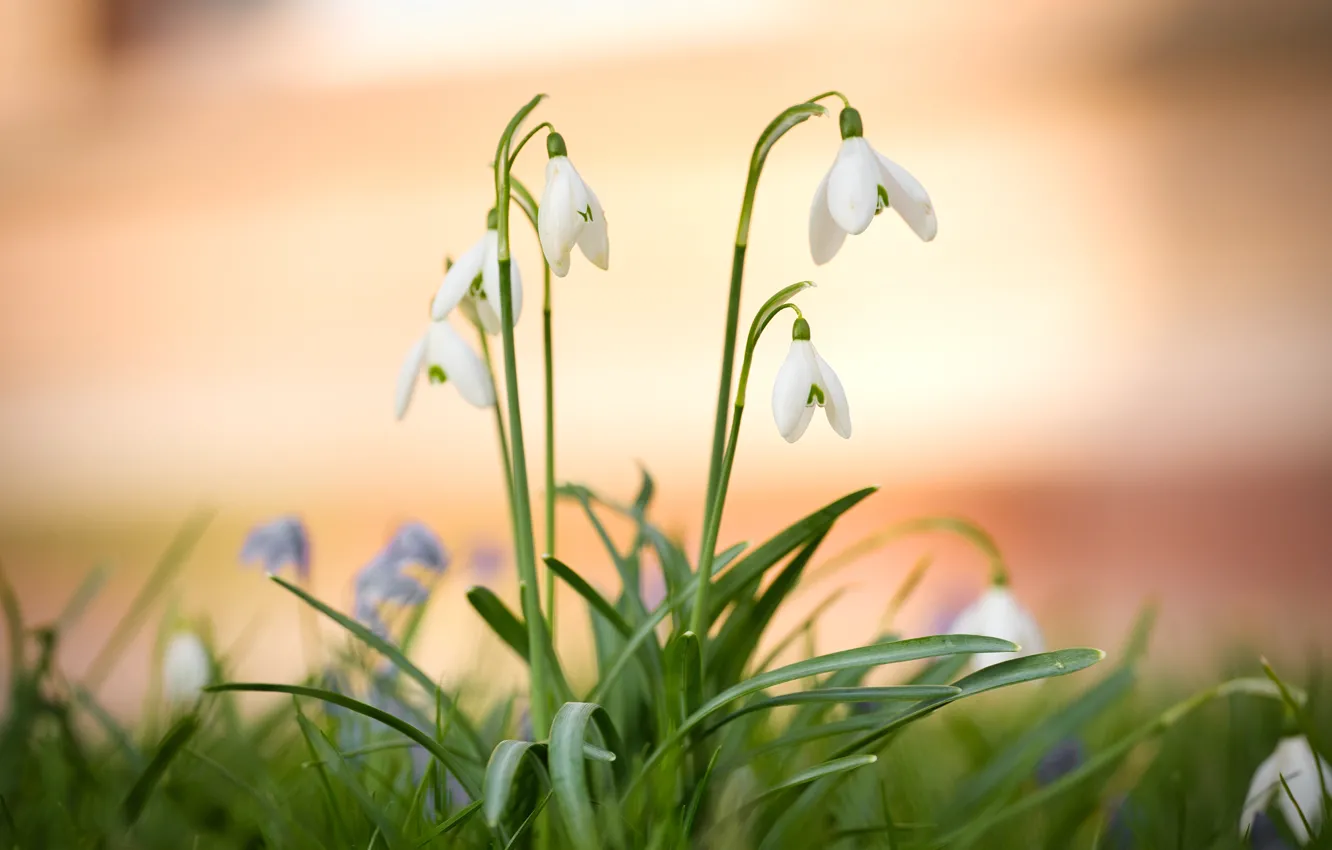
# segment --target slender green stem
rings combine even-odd
[[[495,420],[497,439],[499,444],[505,480],[506,498],[508,503],[512,534],[517,540],[517,517],[514,499],[513,470],[506,430],[504,424],[504,414],[497,400],[493,408]],[[486,333],[482,329],[478,328],[483,358],[494,385],[495,375],[493,361]]]
[[[770,122],[759,137],[752,154],[735,238],[722,357],[704,510],[704,528],[708,525],[715,505],[724,448],[723,440],[727,429],[727,410],[730,404],[744,266],[750,224],[758,181],[768,154],[778,139],[793,127],[813,116],[825,114],[827,110],[813,101],[836,95],[847,100],[837,92],[829,92],[785,110]],[[706,553],[700,551],[700,565]]]
[[[511,171],[512,165],[523,148],[537,133],[544,129],[554,131],[554,125],[547,121],[544,121],[532,128],[512,149],[509,155],[508,162]]]
[[[729,485],[730,474],[734,461],[741,419],[744,408],[743,401],[735,405],[731,421],[730,432],[719,474],[714,501],[704,533],[699,566],[699,580],[695,590],[695,599],[691,617],[690,629],[697,635],[701,646],[706,645],[706,637],[711,624],[711,619],[707,610],[711,573],[723,509]]]
[[[556,542],[555,513],[556,488],[555,483],[554,394],[552,340],[552,307],[549,264],[543,264],[544,305],[543,310],[543,336],[545,391],[545,554],[554,555]],[[546,591],[548,628],[551,634],[555,634],[556,624],[555,573],[546,567]]]
[[[525,444],[523,432],[517,375],[509,234],[510,190],[510,144],[518,126],[544,96],[537,95],[516,113],[501,136],[495,159],[495,167],[497,251],[502,340],[512,459],[517,562],[520,584],[524,585],[522,608],[527,625],[530,651],[531,712],[534,729],[539,736],[548,734],[552,707],[549,703],[545,623],[542,613],[536,573],[533,526]]]

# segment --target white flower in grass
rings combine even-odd
[[[607,225],[602,207],[594,192],[585,183],[569,159],[563,138],[553,131],[547,138],[548,159],[545,184],[538,212],[538,231],[543,253],[553,273],[560,277],[567,275],[570,267],[570,254],[576,244],[588,260],[603,270],[608,269],[609,255]]]
[[[496,214],[492,209],[488,219],[488,228],[483,237],[448,269],[432,304],[432,318],[437,321],[444,320],[455,307],[459,307],[470,320],[481,326],[486,333],[493,335],[500,333],[502,327],[499,279],[498,238],[496,227]],[[509,266],[513,324],[516,325],[521,315],[523,303],[522,277],[517,263],[511,258]]]
[[[1239,825],[1241,835],[1247,834],[1253,826],[1256,816],[1276,800],[1289,828],[1301,845],[1307,844],[1311,837],[1305,828],[1301,813],[1315,833],[1319,832],[1323,814],[1322,784],[1332,790],[1332,769],[1326,760],[1314,753],[1305,736],[1290,736],[1282,739],[1273,753],[1259,765],[1251,781]],[[1281,781],[1283,777],[1290,790],[1288,795]],[[1320,768],[1324,777],[1319,781]]]
[[[816,406],[824,408],[829,422],[835,432],[844,438],[850,438],[852,430],[848,401],[841,383],[836,374],[817,352],[810,340],[810,329],[805,319],[799,317],[793,325],[793,339],[787,357],[778,371],[773,387],[772,404],[774,418],[780,434],[789,442],[795,442],[804,434],[814,414]]]
[[[397,384],[395,403],[396,415],[399,420],[404,416],[412,399],[420,374],[425,373],[431,383],[452,382],[467,402],[481,409],[495,404],[495,393],[491,374],[477,354],[472,350],[447,321],[433,321],[423,337],[413,345],[402,365]]]
[[[1003,661],[1044,651],[1044,638],[1032,615],[1019,604],[1007,586],[997,584],[992,586],[976,601],[962,611],[952,623],[947,633],[985,636],[1007,640],[1020,646],[1018,652],[979,653],[973,656],[972,665],[978,670]]]
[[[860,115],[855,109],[848,107],[841,112],[840,123],[843,141],[833,165],[818,186],[811,207],[809,230],[811,254],[816,264],[826,264],[838,252],[847,234],[859,234],[865,231],[875,216],[885,208],[894,209],[923,241],[931,241],[937,233],[937,220],[928,194],[920,183],[903,168],[880,154],[864,138]]]
[[[255,526],[251,529],[244,542],[239,556],[242,563],[249,564],[259,561],[268,575],[277,574],[287,563],[292,565],[301,579],[308,579],[310,566],[310,552],[307,529],[300,518],[294,515],[285,515]]]
[[[212,667],[210,655],[202,640],[194,632],[182,631],[174,634],[166,645],[163,657],[163,681],[164,693],[168,701],[175,703],[185,703],[197,700],[203,689],[210,683]]]

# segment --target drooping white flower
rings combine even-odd
[[[455,307],[459,307],[471,321],[479,324],[487,334],[496,335],[502,330],[498,252],[498,234],[495,228],[495,217],[492,211],[488,229],[482,238],[448,269],[432,304],[432,319],[442,322]],[[516,262],[511,258],[509,266],[513,324],[516,325],[521,315],[523,303],[522,275]]]
[[[1020,605],[1006,585],[993,585],[978,599],[960,613],[949,628],[948,633],[986,636],[1011,641],[1019,646],[1019,652],[978,653],[972,657],[972,666],[978,670],[1003,661],[1044,651],[1044,638],[1032,615]]]
[[[553,273],[560,277],[567,275],[570,267],[570,254],[576,244],[588,260],[604,271],[608,268],[609,250],[606,218],[598,198],[569,160],[564,141],[558,133],[551,132],[546,140],[549,157],[546,168],[546,181],[538,212],[538,231],[543,253]]]
[[[307,530],[301,519],[294,515],[285,515],[257,525],[250,530],[244,542],[239,556],[242,563],[249,564],[259,561],[268,575],[277,574],[287,563],[292,565],[301,579],[308,579],[310,566],[310,550]]]
[[[165,697],[172,703],[184,703],[196,701],[203,690],[210,682],[212,666],[211,658],[202,640],[193,632],[181,631],[174,634],[166,645],[163,657],[163,684]]]
[[[880,154],[864,138],[860,115],[855,109],[848,107],[841,112],[840,122],[843,141],[833,165],[818,186],[811,206],[809,232],[811,254],[816,264],[826,264],[839,250],[847,234],[859,234],[865,231],[875,216],[885,208],[894,209],[923,241],[931,241],[937,233],[937,220],[928,194],[920,183],[903,168]]]
[[[495,404],[495,392],[491,375],[483,362],[447,321],[433,321],[423,336],[411,348],[401,367],[396,390],[395,406],[397,419],[403,418],[412,399],[420,374],[425,373],[431,383],[452,382],[466,401],[477,407],[484,408]]]
[[[1316,834],[1319,830],[1323,815],[1322,784],[1332,790],[1332,769],[1326,760],[1314,753],[1307,739],[1303,735],[1284,737],[1272,754],[1259,765],[1252,778],[1239,824],[1240,835],[1246,835],[1254,824],[1255,817],[1275,800],[1279,806],[1288,826],[1301,845],[1307,844],[1311,838],[1301,818],[1301,811]],[[1289,796],[1281,782],[1282,777],[1291,790]],[[1320,783],[1319,775],[1320,768],[1324,776]]]
[[[789,442],[795,442],[804,434],[814,414],[816,406],[824,408],[829,422],[835,432],[844,438],[850,438],[852,429],[848,402],[841,383],[836,374],[817,352],[810,340],[810,329],[805,319],[799,317],[794,324],[792,341],[787,357],[778,371],[773,387],[772,404],[774,418],[780,434]]]

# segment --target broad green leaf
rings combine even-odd
[[[312,607],[332,620],[367,646],[383,655],[398,669],[414,680],[430,695],[443,701],[445,707],[451,709],[453,702],[431,679],[405,656],[394,644],[378,635],[357,621],[340,613],[297,586],[277,576],[270,576],[270,580],[292,593]],[[481,757],[485,750],[477,734],[468,721],[459,712],[457,724],[472,753],[470,760],[479,767]]]
[[[665,689],[668,702],[668,713],[671,728],[679,726],[701,703],[702,684],[701,679],[701,648],[698,636],[689,630],[670,639],[665,653],[666,675]]]
[[[507,842],[512,835],[503,826],[513,815],[511,808],[517,797],[535,796],[535,787],[529,784],[519,796],[514,794],[514,785],[524,765],[535,775],[544,775],[547,751],[546,745],[527,741],[504,740],[497,745],[488,763],[483,783],[484,798],[483,815],[487,823],[503,842]]]
[[[205,688],[210,692],[240,691],[278,693],[315,698],[343,707],[383,724],[408,737],[423,747],[443,763],[447,769],[455,775],[471,797],[479,798],[481,794],[477,767],[446,748],[431,736],[412,724],[378,708],[327,689],[302,686],[265,683],[224,683]]]
[[[501,640],[512,648],[525,662],[530,661],[527,629],[524,623],[504,605],[492,591],[482,586],[474,586],[467,591],[467,600]]]
[[[745,715],[778,707],[811,703],[827,703],[910,701],[950,697],[960,694],[960,689],[954,686],[934,685],[904,685],[880,687],[843,687],[821,688],[776,696],[754,702],[726,715],[708,727],[703,736],[710,735],[723,726]]]
[[[626,637],[632,635],[632,629],[616,609],[575,571],[558,559],[546,554],[543,558],[546,564],[555,574],[588,602],[596,612],[606,619],[616,630]]]
[[[588,723],[595,719],[604,742],[612,752],[619,748],[619,740],[604,710],[592,703],[566,703],[560,708],[552,722],[548,759],[553,792],[572,845],[583,850],[600,850],[603,846],[588,785],[583,747],[586,740]],[[617,773],[622,775],[624,770],[617,761]]]
[[[131,825],[137,821],[150,796],[172,762],[198,730],[200,724],[197,716],[190,714],[180,719],[165,735],[148,763],[131,786],[122,804],[122,812],[127,823]]]

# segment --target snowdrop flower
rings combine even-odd
[[[841,247],[847,234],[860,234],[866,230],[875,216],[885,208],[893,208],[923,241],[931,241],[937,233],[937,220],[928,195],[923,186],[903,168],[880,154],[864,139],[861,119],[857,110],[847,107],[840,114],[840,125],[843,141],[833,165],[818,186],[811,207],[809,233],[811,253],[815,263],[821,265],[831,260]]]
[[[492,209],[488,215],[487,230],[483,237],[448,269],[432,304],[432,319],[442,322],[455,307],[460,307],[470,320],[480,325],[485,332],[494,336],[502,330],[499,282],[497,215]],[[510,259],[510,287],[514,326],[521,315],[523,302],[522,277],[516,262]]]
[[[308,579],[310,565],[308,533],[301,519],[294,515],[285,515],[255,526],[246,537],[240,553],[240,562],[248,564],[260,561],[269,576],[278,573],[285,565],[292,564],[301,580]]]
[[[977,600],[961,612],[949,628],[948,633],[987,636],[1010,641],[1021,647],[1017,653],[978,653],[973,656],[972,665],[978,670],[1003,661],[1044,651],[1044,640],[1040,630],[1030,613],[1020,606],[1006,585],[995,584]]]
[[[1322,757],[1315,754],[1306,738],[1302,736],[1290,736],[1282,739],[1271,756],[1262,762],[1255,772],[1249,788],[1239,825],[1240,835],[1250,832],[1257,815],[1275,799],[1292,833],[1301,845],[1307,844],[1311,838],[1301,819],[1300,812],[1315,832],[1319,831],[1323,813],[1322,783],[1332,789],[1332,769]],[[1290,790],[1289,796],[1280,782],[1283,777]],[[1323,778],[1320,783],[1319,772],[1321,768]]]
[[[188,703],[198,699],[203,689],[210,682],[212,664],[208,651],[199,637],[192,632],[182,631],[172,635],[165,649],[163,659],[163,684],[166,698],[172,703]]]
[[[793,339],[787,357],[777,373],[772,398],[773,415],[782,438],[793,443],[804,434],[814,414],[815,406],[824,407],[829,422],[835,432],[844,438],[850,438],[852,429],[847,398],[837,375],[818,353],[810,341],[810,327],[803,317],[797,319],[793,327]]]
[[[396,392],[395,406],[397,419],[401,420],[411,402],[419,376],[424,372],[432,383],[454,382],[464,399],[475,407],[483,408],[495,405],[495,391],[490,372],[480,358],[462,339],[447,321],[433,321],[423,337],[413,345],[401,367]]]
[[[546,181],[538,212],[538,232],[544,256],[553,273],[560,277],[567,275],[570,267],[570,254],[576,244],[590,262],[604,270],[608,269],[609,257],[607,226],[603,210],[596,195],[586,184],[568,158],[566,146],[561,135],[552,131],[547,138],[548,162],[546,168]]]

